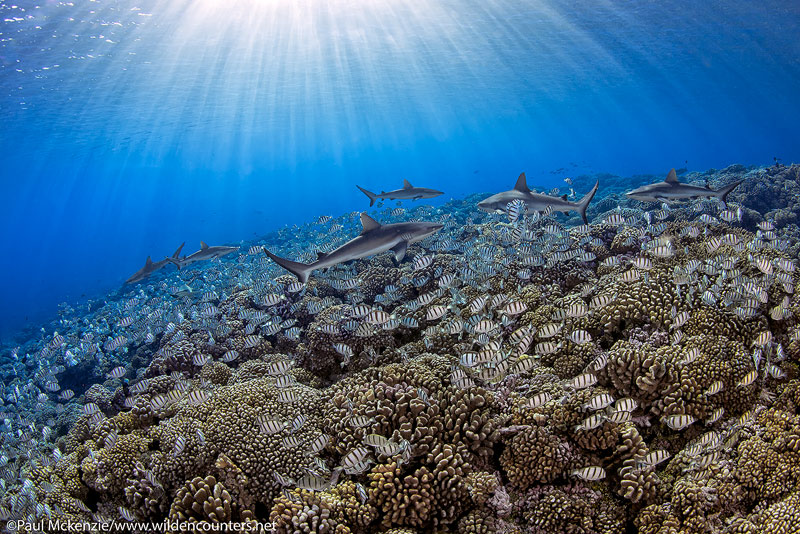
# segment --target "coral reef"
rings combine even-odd
[[[706,179],[713,187],[744,179],[725,206],[712,199],[675,206],[647,206],[612,195],[595,202],[592,224],[571,227],[549,214],[475,215],[471,201],[452,202],[450,212],[424,206],[410,212],[387,210],[385,216],[439,220],[443,232],[411,246],[398,266],[388,254],[319,272],[303,285],[271,264],[256,245],[246,254],[123,294],[88,317],[25,348],[43,363],[2,385],[4,422],[0,516],[4,519],[55,517],[77,521],[174,521],[200,524],[273,522],[279,533],[549,532],[675,534],[795,532],[800,518],[800,303],[794,294],[798,246],[798,166],[749,169],[739,166],[687,179]],[[289,249],[301,237],[312,249],[292,249],[295,257],[306,262],[353,235],[357,217],[347,215],[271,235],[270,247]],[[75,370],[91,370],[94,383],[81,386]]]

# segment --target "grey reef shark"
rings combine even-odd
[[[239,247],[219,246],[210,246],[201,240],[201,249],[193,254],[179,258],[175,257],[166,259],[170,262],[176,265],[180,269],[196,262],[210,260],[221,257],[239,250]]]
[[[526,208],[526,213],[543,212],[549,208],[553,211],[565,213],[572,211],[578,212],[585,223],[587,223],[586,210],[590,202],[594,196],[599,186],[599,180],[594,186],[579,202],[571,202],[567,200],[567,195],[556,197],[532,192],[527,185],[525,173],[521,173],[513,189],[493,195],[478,203],[478,208],[483,211],[491,213],[504,213],[509,203],[515,200],[522,200]]]
[[[406,250],[410,244],[420,241],[442,229],[442,224],[427,222],[405,222],[382,225],[364,213],[360,214],[362,229],[361,234],[329,253],[318,253],[317,261],[307,264],[296,262],[279,257],[264,248],[265,254],[279,265],[295,275],[300,282],[306,283],[311,273],[315,270],[328,268],[338,264],[375,255],[390,250],[394,253],[395,261],[400,262],[405,256]]]
[[[149,276],[153,273],[163,268],[172,261],[170,258],[165,258],[156,262],[152,261],[150,256],[148,256],[145,265],[139,270],[126,280],[125,284],[129,284],[141,281]],[[172,256],[172,259],[177,259],[185,243],[184,241]]]
[[[737,181],[717,190],[712,189],[708,186],[704,187],[682,183],[678,181],[675,169],[671,169],[664,181],[640,187],[626,194],[629,198],[645,202],[672,202],[690,200],[700,198],[719,198],[724,204],[728,194],[743,181]]]
[[[366,195],[370,200],[370,206],[373,206],[377,199],[404,200],[412,200],[433,198],[440,195],[444,194],[443,192],[429,188],[415,187],[407,180],[403,180],[403,188],[387,192],[381,191],[381,194],[376,194],[357,185],[355,186]]]

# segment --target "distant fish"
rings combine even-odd
[[[665,202],[690,200],[700,198],[718,198],[724,203],[727,197],[742,181],[737,181],[718,190],[682,183],[678,181],[675,169],[672,169],[664,181],[640,187],[626,194],[629,198],[645,202]]]
[[[357,185],[356,187],[366,195],[370,200],[370,206],[373,206],[377,199],[404,200],[412,200],[433,198],[444,194],[443,192],[427,188],[414,187],[408,180],[403,180],[403,188],[387,192],[382,191],[378,194],[373,193]]]
[[[525,203],[526,213],[554,211],[566,213],[574,210],[580,214],[585,223],[589,221],[586,216],[586,209],[594,196],[599,186],[599,181],[579,202],[571,202],[567,200],[567,196],[557,197],[532,192],[527,186],[525,174],[521,173],[513,189],[493,195],[478,203],[478,209],[487,212],[505,213],[508,205],[515,200],[520,200]]]

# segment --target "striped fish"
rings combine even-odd
[[[314,455],[322,451],[330,440],[329,436],[325,434],[321,434],[316,438],[309,443],[306,449],[305,454],[308,456]]]
[[[115,379],[120,378],[126,374],[126,370],[124,366],[118,366],[111,370],[107,375],[108,378]]]
[[[588,307],[582,302],[575,302],[567,308],[565,313],[566,317],[575,318],[580,318],[586,316],[589,312]]]
[[[514,224],[525,211],[525,203],[520,199],[514,199],[506,205],[506,212],[510,223]]]
[[[778,379],[784,378],[786,375],[782,369],[776,365],[772,363],[768,363],[765,367],[766,373],[773,378]]]
[[[261,341],[261,337],[256,334],[252,335],[248,335],[243,338],[245,348],[252,348],[258,345]]]
[[[693,347],[684,353],[684,358],[678,363],[685,364],[689,364],[695,361],[700,355],[700,351],[698,347]]]
[[[523,407],[531,409],[534,409],[545,404],[551,400],[552,398],[550,394],[546,392],[540,392],[527,400],[527,402],[523,404]]]
[[[534,350],[537,355],[546,355],[554,353],[561,348],[561,343],[557,344],[553,342],[544,342],[536,344]]]
[[[175,442],[172,453],[173,456],[176,457],[184,451],[186,443],[184,436],[178,436]]]
[[[535,359],[531,357],[527,357],[519,360],[515,363],[511,369],[511,374],[523,374],[529,371],[535,367],[538,363]]]
[[[605,418],[609,421],[616,424],[620,424],[628,422],[632,420],[632,415],[630,411],[620,410],[615,410],[609,415]]]
[[[716,380],[718,381],[713,382],[706,391],[705,394],[708,396],[714,395],[718,393],[723,390],[724,386],[724,382],[720,380]]]
[[[754,369],[746,374],[737,384],[737,387],[745,387],[751,385],[755,381],[758,376],[758,370]]]
[[[301,440],[296,436],[287,436],[281,439],[282,445],[286,448],[296,448],[301,444]]]
[[[316,475],[308,474],[295,481],[294,485],[299,489],[315,492],[322,491],[330,487],[330,481],[322,478]]]
[[[201,367],[207,364],[211,360],[211,356],[207,354],[201,353],[197,353],[193,355],[192,361],[195,366]]]
[[[549,323],[540,328],[538,332],[538,336],[543,339],[551,338],[557,334],[562,330],[563,326],[562,324],[554,323]]]
[[[597,383],[597,378],[594,374],[590,373],[584,373],[573,378],[570,384],[572,388],[577,389],[584,389],[593,385]]]
[[[663,419],[666,425],[670,428],[674,430],[681,430],[686,428],[693,424],[696,420],[693,416],[685,414],[676,414],[678,415],[665,416]]]
[[[276,434],[283,431],[286,427],[286,422],[280,419],[266,415],[259,415],[256,419],[256,423],[263,434],[269,435]]]
[[[307,417],[305,414],[298,415],[292,420],[290,428],[290,432],[293,433],[297,431],[306,423]]]
[[[470,312],[474,314],[481,310],[484,306],[489,298],[487,294],[476,298],[470,302],[469,307]]]
[[[482,333],[487,333],[497,328],[498,325],[493,321],[488,319],[483,319],[476,324],[474,328],[474,332],[479,334]]]
[[[280,389],[277,393],[276,398],[278,402],[287,403],[293,403],[299,400],[299,397],[296,391],[287,389]]]
[[[648,466],[655,466],[663,462],[671,457],[671,455],[668,451],[664,450],[657,450],[649,453],[642,459],[641,463]]]
[[[684,311],[675,315],[672,319],[672,323],[669,329],[676,329],[681,327],[688,321],[690,317],[688,311]]]
[[[519,315],[523,313],[528,309],[526,304],[523,302],[517,301],[513,301],[506,304],[500,311],[504,314],[513,317]]]
[[[203,403],[210,399],[211,395],[208,391],[202,390],[193,390],[188,394],[187,399],[190,404],[195,406]]]
[[[598,466],[590,466],[583,468],[574,470],[571,474],[583,480],[588,481],[595,481],[603,479],[606,477],[606,472],[602,467]]]
[[[363,443],[369,446],[378,448],[386,446],[389,442],[389,439],[381,435],[377,434],[368,434],[363,438]]]
[[[223,355],[221,359],[222,361],[227,363],[233,361],[239,357],[239,355],[238,351],[234,350],[227,350]]]
[[[623,411],[632,412],[638,407],[638,403],[634,399],[628,398],[624,398],[616,401],[615,406],[615,410],[619,411]]]
[[[414,271],[418,271],[426,268],[432,264],[433,260],[433,256],[429,255],[418,255],[413,259],[412,266]]]
[[[583,330],[576,330],[571,333],[569,337],[572,342],[576,344],[584,344],[592,341],[592,337],[587,331]]]
[[[588,403],[584,404],[583,408],[595,411],[603,409],[612,404],[614,400],[612,396],[606,393],[602,393],[591,398]]]
[[[353,428],[361,428],[371,424],[375,422],[374,418],[366,416],[352,416],[347,419],[347,424]]]
[[[447,312],[447,307],[440,305],[435,305],[427,309],[426,316],[426,321],[434,321],[439,319],[444,316]]]
[[[367,323],[373,325],[381,325],[387,322],[391,317],[390,315],[382,310],[375,309],[369,312],[364,318]]]
[[[604,421],[604,417],[599,414],[595,414],[588,417],[581,422],[581,424],[576,426],[575,429],[576,431],[583,430],[591,430],[601,425]]]
[[[276,388],[285,388],[290,387],[296,384],[294,377],[291,375],[280,375],[276,377]]]
[[[284,375],[287,371],[291,369],[294,364],[293,360],[278,360],[270,364],[267,369],[267,373],[271,376],[275,376]]]
[[[370,449],[366,447],[359,447],[347,453],[342,459],[340,465],[345,468],[352,467],[364,462],[370,453]]]

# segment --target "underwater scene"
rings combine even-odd
[[[800,268],[800,5],[795,2],[491,0],[479,3],[451,0],[0,0],[0,244],[5,252],[0,268],[0,532],[135,532],[712,534],[800,533]]]

